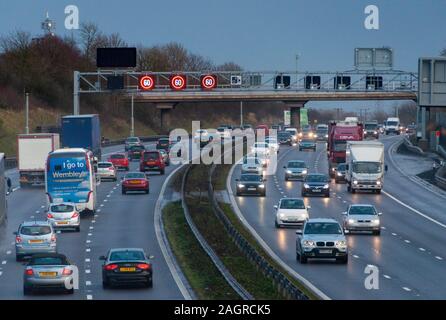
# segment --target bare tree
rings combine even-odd
[[[241,66],[233,62],[227,62],[225,63],[220,65],[216,67],[216,70],[219,71],[242,71],[243,69]]]
[[[188,57],[189,53],[188,53],[187,49],[185,49],[183,45],[180,44],[175,42],[171,42],[163,46],[162,49],[165,53],[167,57],[168,61],[168,66],[171,71],[178,70],[185,70],[188,61]]]
[[[5,52],[18,51],[22,51],[26,50],[30,47],[31,43],[31,36],[29,32],[19,31],[15,31],[8,36],[0,38],[0,46],[4,53]]]
[[[89,60],[93,60],[95,58],[96,52],[95,52],[99,42],[103,41],[104,36],[96,24],[90,22],[81,24],[80,32],[81,44],[81,48],[85,57]]]
[[[211,60],[200,55],[194,54],[189,54],[188,57],[186,65],[186,70],[189,71],[206,71],[214,69],[214,66]]]
[[[120,33],[113,33],[106,37],[105,44],[106,47],[127,47],[128,45],[121,37],[119,34]]]

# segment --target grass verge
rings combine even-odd
[[[186,200],[191,216],[200,232],[219,257],[225,266],[235,279],[256,299],[278,300],[283,298],[273,285],[271,280],[264,276],[246,257],[234,243],[226,231],[223,225],[214,213],[207,194],[207,186],[209,167],[202,165],[195,165],[190,171],[186,186],[187,195]]]
[[[317,297],[276,262],[263,248],[257,241],[254,237],[249,230],[247,230],[243,224],[242,224],[230,205],[225,203],[219,203],[219,205],[233,225],[257,251],[261,255],[272,265],[278,270],[282,273],[298,288],[304,293],[312,300],[317,300]],[[215,191],[220,191],[226,189],[226,180],[232,165],[221,165],[214,171],[214,175],[212,180]]]
[[[178,262],[190,285],[200,300],[239,300],[240,298],[234,290],[229,285],[214,265],[209,257],[203,250],[190,229],[185,218],[183,210],[180,202],[174,202],[167,205],[163,210],[163,221],[167,237]]]

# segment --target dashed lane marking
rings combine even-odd
[[[354,258],[359,259],[359,256],[355,255],[353,255]]]
[[[87,258],[86,257],[85,262],[89,263],[91,261],[90,258]]]
[[[1,264],[3,265],[6,265],[7,261],[5,260],[3,261],[2,262]]]
[[[392,278],[388,275],[383,275],[383,277],[387,279],[391,279]]]
[[[85,272],[86,274],[90,274],[91,272],[91,270],[90,269],[86,269]]]
[[[5,253],[8,255],[9,255],[13,252],[9,250]]]
[[[406,287],[402,287],[402,289],[408,292],[411,292],[412,290],[410,288]]]
[[[92,285],[91,281],[86,281],[86,286],[91,286]]]
[[[424,248],[420,247],[419,249],[420,251],[424,252],[427,250]]]
[[[93,296],[91,295],[87,295],[86,298],[87,296],[87,300],[93,300]]]
[[[408,243],[408,244],[412,242],[409,240],[404,240],[404,242]]]
[[[396,233],[392,233],[393,236],[397,236],[397,234]]]
[[[91,252],[91,250],[92,249],[88,248],[87,247],[86,252]]]
[[[435,256],[436,259],[439,260],[443,260],[443,258],[439,256]]]

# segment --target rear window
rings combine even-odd
[[[143,252],[139,251],[118,251],[111,253],[109,261],[132,261],[145,260],[145,257]]]
[[[98,168],[108,168],[113,166],[113,164],[109,163],[98,163]]]
[[[29,263],[31,265],[44,265],[42,266],[49,265],[69,265],[68,260],[67,262],[66,258],[60,257],[36,257],[31,259]]]
[[[130,151],[141,151],[145,149],[144,146],[134,146],[130,148]]]
[[[168,144],[169,143],[169,139],[159,139],[158,143],[163,144]]]
[[[133,138],[129,138],[125,141],[128,143],[136,143],[140,141],[139,138],[135,137],[131,137]]]
[[[145,179],[146,177],[144,173],[130,173],[125,176],[125,179]]]
[[[305,205],[302,199],[286,199],[286,200],[282,200],[280,206],[281,209],[305,209]]]
[[[48,226],[23,226],[20,231],[20,234],[28,236],[39,236],[44,235],[51,234],[51,228]]]
[[[159,153],[157,152],[150,152],[148,153],[144,153],[144,160],[148,161],[149,160],[158,160],[159,158]]]
[[[121,154],[114,154],[116,155],[111,155],[111,157],[109,158],[114,159],[125,159],[125,155]]]
[[[51,211],[56,213],[60,213],[71,212],[74,210],[74,206],[70,205],[60,204],[56,205],[51,206]]]

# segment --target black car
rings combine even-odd
[[[263,179],[262,175],[252,174],[242,174],[238,180],[237,178],[237,187],[236,192],[237,196],[244,195],[258,195],[264,197],[266,196],[266,188],[265,183],[266,179]]]
[[[141,158],[141,154],[145,151],[145,147],[142,145],[134,145],[136,146],[131,146],[128,151],[128,157],[130,161],[134,160],[138,160]]]
[[[157,150],[162,149],[168,151],[169,151],[170,146],[170,142],[169,138],[160,138],[157,143],[156,148]]]
[[[279,131],[277,135],[277,140],[280,145],[292,145],[292,133],[288,131]]]
[[[322,195],[326,197],[330,197],[329,177],[324,174],[320,174],[312,173],[307,175],[302,185],[301,193],[303,197],[310,195]]]
[[[100,259],[104,261],[102,268],[103,289],[107,289],[114,285],[128,285],[141,284],[148,288],[153,287],[153,271],[152,264],[150,261],[154,257],[148,257],[145,253],[143,249],[133,248],[123,248],[119,249],[111,249],[106,256],[101,256]]]
[[[345,182],[346,164],[344,163],[342,163],[337,166],[335,176],[335,183]]]

